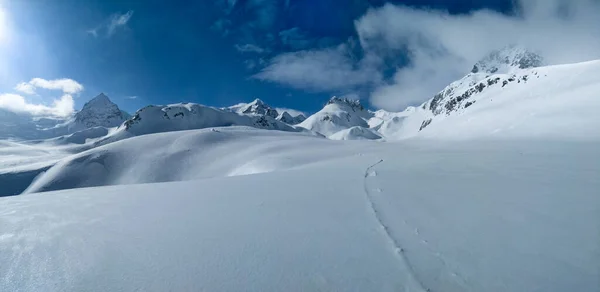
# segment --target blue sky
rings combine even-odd
[[[259,98],[275,106],[295,108],[307,112],[317,111],[331,95],[347,95],[361,98],[372,105],[396,108],[421,101],[424,95],[394,103],[383,102],[371,93],[388,90],[381,84],[398,85],[397,78],[411,79],[399,70],[418,58],[418,54],[410,54],[411,42],[392,46],[389,40],[373,42],[372,39],[385,38],[389,32],[373,31],[382,27],[397,25],[407,27],[406,23],[396,23],[396,19],[408,19],[422,13],[424,18],[451,19],[476,12],[484,16],[513,19],[520,17],[511,0],[415,0],[397,1],[369,0],[231,0],[176,1],[142,0],[138,1],[80,0],[0,0],[0,7],[4,11],[5,35],[10,31],[10,39],[0,44],[0,66],[0,93],[14,93],[16,85],[23,81],[36,88],[35,94],[21,95],[29,103],[48,103],[64,94],[72,95],[75,109],[100,92],[104,92],[126,110],[132,112],[147,104],[162,104],[180,102],[195,102],[215,106],[224,106]],[[82,90],[68,90],[56,84],[30,83],[34,77],[50,81],[63,78],[71,79],[84,86]],[[442,54],[451,54],[450,45],[444,44]],[[375,22],[386,17],[391,19],[389,25]],[[455,71],[460,71],[469,66],[468,60]],[[498,13],[485,14],[484,7]],[[428,43],[428,48],[440,46]],[[479,16],[468,19],[476,22]]]

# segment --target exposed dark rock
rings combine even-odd
[[[426,119],[428,120],[424,120],[421,125],[419,131],[421,131],[427,127],[427,126],[431,124],[432,120],[433,119]]]

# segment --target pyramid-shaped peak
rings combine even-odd
[[[525,69],[543,66],[543,58],[537,53],[524,47],[516,45],[510,45],[499,50],[495,50],[476,63],[470,73],[488,73],[492,74],[497,73],[504,73],[513,69]]]
[[[257,98],[253,101],[245,106],[241,109],[241,112],[245,114],[253,114],[271,116],[269,117],[275,118],[279,115],[277,111],[266,104],[261,100]]]
[[[265,104],[261,99],[257,98],[255,100],[250,103],[250,105],[259,105],[264,106]]]
[[[93,98],[92,100],[106,100],[110,101],[109,97],[105,94],[104,93],[100,93],[100,94]]]
[[[90,100],[86,103],[84,104],[83,109],[89,108],[90,107],[94,107],[111,105],[115,104],[109,99],[109,97],[103,93],[100,93],[100,94]]]

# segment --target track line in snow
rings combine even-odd
[[[367,200],[369,208],[372,212],[374,216],[385,236],[388,240],[394,247],[395,255],[399,258],[403,265],[407,270],[410,276],[419,287],[421,291],[431,292],[431,289],[427,288],[418,278],[414,270],[404,252],[405,251],[398,241],[393,238],[390,232],[389,227],[385,224],[381,218],[380,212],[375,205],[368,187],[367,182],[368,178],[377,176],[377,173],[372,169],[376,166],[384,162],[382,158],[381,160],[374,164],[370,166],[365,170],[363,184],[365,196]]]
[[[376,177],[377,173],[373,168],[384,162],[381,159],[380,161],[368,167],[365,172],[364,177],[364,191],[370,207],[374,215],[389,241],[394,245],[399,257],[400,257],[413,278],[420,286],[425,291],[431,292],[432,288],[427,288],[423,281],[419,279],[415,270],[407,256],[404,249],[397,238],[392,233],[389,226],[385,223],[377,206],[373,198],[372,191],[379,193],[383,192],[379,186],[373,189],[369,189],[368,182],[369,177]],[[428,250],[430,254],[437,258],[447,270],[450,276],[455,279],[456,283],[466,289],[468,281],[449,264],[444,255],[433,249],[429,244],[429,240],[423,237],[421,230],[417,227],[411,227],[412,224],[403,219],[402,224],[409,228],[413,228],[413,233],[419,240],[424,247]]]

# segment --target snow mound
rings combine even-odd
[[[346,155],[354,149],[345,149],[342,145],[307,133],[299,133],[263,130],[247,127],[229,127],[198,130],[149,134],[112,143],[65,158],[55,165],[32,183],[27,192],[37,192],[62,189],[96,186],[185,180],[212,177],[250,174],[290,168]]]
[[[340,131],[329,136],[329,139],[336,140],[376,140],[382,138],[375,130],[357,126],[351,128]]]
[[[367,120],[371,118],[372,114],[361,105],[359,101],[349,100],[349,99],[333,97],[325,106],[323,109],[307,118],[307,119],[298,125],[300,127],[317,132],[328,137],[340,131],[348,129],[356,126],[365,128],[369,127]]]
[[[103,127],[94,127],[78,131],[71,134],[46,140],[45,142],[52,144],[60,145],[73,144],[83,144],[87,143],[91,140],[97,139],[105,136],[109,134],[110,129]]]

